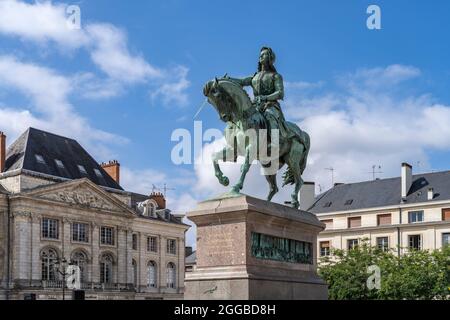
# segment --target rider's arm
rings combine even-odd
[[[265,96],[265,99],[268,101],[272,101],[283,100],[284,96],[284,88],[282,76],[277,73],[277,74],[274,75],[274,84],[275,90],[272,94]]]
[[[227,78],[235,82],[244,87],[245,86],[250,86],[252,83],[253,76],[251,76],[244,78],[241,79],[237,78],[233,78],[229,77]]]

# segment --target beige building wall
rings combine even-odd
[[[11,292],[11,298],[22,299],[25,293],[36,292],[41,299],[60,298],[61,292],[60,288],[43,288],[41,253],[45,248],[54,248],[59,256],[69,260],[74,252],[81,251],[87,256],[85,287],[87,298],[130,299],[182,299],[184,290],[184,239],[188,226],[140,216],[131,210],[127,204],[131,204],[130,194],[125,192],[108,192],[86,179],[75,180],[56,184],[44,178],[40,188],[27,192],[17,193],[11,196],[12,236],[11,276],[14,287]],[[100,281],[100,258],[105,253],[111,254],[114,259],[113,268],[113,289],[105,290],[98,286]],[[77,193],[84,194],[95,194],[100,200],[101,208],[94,205],[79,204],[71,202],[67,203],[58,198],[62,192],[72,192],[75,198]],[[3,186],[13,192],[21,189],[14,182],[33,189],[39,183],[37,177],[8,177],[6,182],[1,180]],[[44,217],[59,220],[59,240],[42,239],[41,225]],[[71,226],[75,222],[89,224],[89,243],[72,242]],[[6,232],[2,229],[0,236],[0,272],[2,288],[6,289],[5,278],[5,268]],[[147,265],[150,260],[157,262],[158,272],[158,288],[149,288],[147,278]],[[114,227],[115,243],[111,246],[100,244],[100,230],[102,226]],[[166,266],[170,261],[176,265],[176,288],[167,288]],[[159,238],[159,249],[157,253],[147,252],[146,240],[150,234]],[[5,229],[6,205],[6,197],[0,194],[0,226]],[[167,238],[176,240],[176,254],[167,253]],[[133,287],[133,258],[138,264],[137,286]],[[138,249],[132,250],[132,234],[139,234]],[[4,291],[0,290],[0,299],[4,298]]]
[[[371,244],[375,246],[377,243],[376,239],[379,237],[388,237],[389,241],[389,247],[396,250],[400,239],[401,252],[404,252],[409,246],[409,236],[414,235],[421,235],[422,243],[422,249],[427,250],[442,249],[442,242],[443,234],[450,233],[450,221],[443,221],[442,209],[450,208],[450,201],[444,202],[426,203],[410,205],[405,204],[393,207],[375,208],[371,209],[357,210],[349,212],[337,212],[317,214],[318,218],[322,221],[332,219],[334,223],[319,234],[318,241],[318,252],[320,252],[320,242],[329,241],[331,247],[339,249],[347,249],[348,240],[368,238]],[[413,223],[409,223],[409,211],[424,211],[424,218],[423,222]],[[391,214],[391,225],[378,226],[378,214]],[[348,225],[348,217],[361,217],[361,227],[351,229]]]

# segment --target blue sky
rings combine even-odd
[[[169,191],[169,202],[176,211],[185,212],[201,199],[223,190],[216,182],[210,166],[173,165],[170,156],[175,143],[170,140],[173,130],[180,128],[193,129],[193,116],[203,101],[202,86],[207,80],[225,73],[235,76],[251,75],[255,72],[259,48],[263,45],[270,45],[277,54],[276,66],[286,83],[286,97],[283,107],[287,118],[296,122],[311,134],[313,147],[305,177],[320,184],[316,192],[330,187],[330,173],[323,168],[335,167],[335,181],[347,182],[371,179],[371,165],[382,165],[380,177],[399,176],[401,162],[409,161],[417,172],[449,169],[450,142],[448,125],[450,118],[450,66],[449,21],[450,3],[444,0],[426,1],[203,1],[128,1],[98,0],[67,2],[0,0],[0,118],[0,129],[8,133],[9,143],[30,125],[78,139],[100,161],[116,158],[122,163],[124,187],[148,194],[152,184],[161,186],[165,183],[177,190]],[[81,30],[73,32],[63,26],[65,6],[77,4],[81,10]],[[264,180],[254,169],[243,192],[262,197],[267,192]],[[366,9],[372,3],[381,7],[381,30],[368,30]],[[206,107],[198,118],[205,128],[225,128],[211,107]],[[285,201],[289,190],[277,196],[276,201]]]

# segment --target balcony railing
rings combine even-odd
[[[129,291],[134,290],[133,285],[126,285],[114,283],[108,284],[103,283],[85,282],[81,282],[81,290],[85,290],[106,291]],[[61,280],[42,280],[42,287],[45,288],[62,289],[64,282]],[[64,286],[67,288],[67,285]]]

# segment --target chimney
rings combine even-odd
[[[304,182],[300,190],[300,210],[307,210],[314,204],[315,200],[315,183],[313,182]]]
[[[106,163],[101,163],[101,167],[107,172],[109,176],[119,184],[120,184],[120,164],[117,160],[113,160]]]
[[[0,173],[4,172],[5,170],[6,152],[6,135],[2,132],[0,132]]]
[[[150,195],[150,199],[153,199],[158,205],[158,209],[165,209],[166,207],[166,200],[163,194],[159,192],[152,192]]]
[[[434,190],[433,188],[429,188],[428,190],[427,197],[428,200],[433,200],[434,198]]]
[[[410,188],[412,184],[412,166],[407,163],[402,163],[401,172],[401,195],[402,201],[405,200],[408,194]]]

